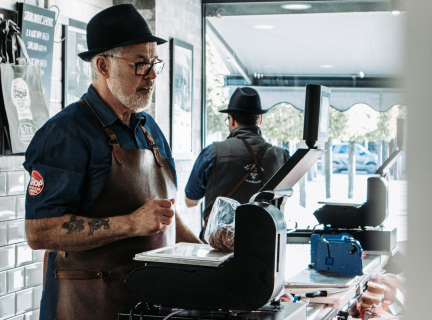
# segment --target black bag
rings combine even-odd
[[[19,34],[19,29],[13,21],[9,20],[4,20],[0,22],[0,33],[7,29],[8,33],[5,39],[0,39],[0,58],[2,62],[0,68],[0,155],[13,155],[24,154],[28,145],[36,132],[49,118],[49,113],[44,99],[41,82],[40,67],[37,65],[25,65],[29,58],[25,46]],[[20,47],[26,59],[16,57]]]

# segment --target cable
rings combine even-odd
[[[141,302],[139,302],[134,306],[136,307],[134,307],[130,310],[129,319],[129,320],[133,320],[133,313],[140,304],[141,306]]]
[[[51,9],[52,7],[56,7],[58,11],[57,16],[56,20],[55,18],[54,29],[57,23],[58,18],[60,13],[60,11],[59,7],[55,5],[51,5],[48,9]]]
[[[207,313],[205,313],[193,318],[194,319],[198,319],[206,315],[211,315],[220,314],[224,314],[227,312],[219,312],[217,313],[211,312]]]
[[[321,225],[322,224],[317,224],[313,227],[312,231],[312,235],[314,235],[315,230],[317,226]]]
[[[172,316],[179,313],[186,311],[188,310],[184,310],[184,309],[182,310],[178,310],[173,312],[169,314],[164,318],[163,319],[163,320],[167,320],[168,319]]]
[[[52,5],[47,9],[51,9],[53,7],[57,8],[58,11],[57,16],[54,23],[54,30],[55,28],[60,14],[60,10],[58,6],[56,5]],[[64,41],[66,37],[64,37],[59,41],[55,41],[55,40],[52,42],[59,43],[60,43]]]

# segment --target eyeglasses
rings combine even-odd
[[[226,125],[229,126],[229,115],[225,120]]]
[[[165,62],[161,60],[157,59],[157,61],[152,63],[147,63],[141,62],[137,63],[131,62],[115,56],[113,55],[106,55],[109,57],[115,58],[119,60],[127,63],[130,65],[135,66],[135,74],[139,76],[142,76],[147,75],[151,68],[153,68],[156,74],[160,74],[162,71],[164,67]]]

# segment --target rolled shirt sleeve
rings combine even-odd
[[[63,216],[67,212],[76,212],[81,202],[81,198],[85,177],[87,161],[83,159],[89,159],[90,153],[88,147],[84,146],[83,142],[65,127],[54,124],[55,125],[45,126],[38,131],[31,142],[26,152],[26,159],[23,165],[30,175],[30,187],[36,178],[37,184],[37,188],[28,188],[26,194],[26,219],[37,219]]]
[[[209,145],[201,151],[195,163],[191,173],[187,184],[185,190],[185,194],[188,199],[195,200],[199,200],[205,196],[205,192],[206,188],[213,165],[214,161],[213,145]]]

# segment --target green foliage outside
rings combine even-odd
[[[303,111],[301,111],[289,104],[281,103],[272,108],[264,117],[262,127],[262,131],[267,138],[274,138],[283,143],[290,141],[297,143],[302,140],[303,134]]]
[[[399,118],[406,119],[406,106],[398,105],[391,108],[385,112],[380,113],[378,116],[377,125],[376,129],[369,132],[364,137],[370,141],[379,141],[383,140],[388,142],[396,136],[397,125],[397,119]]]
[[[228,70],[219,56],[216,49],[207,36],[206,37],[206,90],[207,122],[207,135],[209,135],[219,131],[225,134],[228,134],[228,129],[224,121],[227,116],[228,115],[217,112],[227,108],[229,100],[229,88],[222,88],[223,84],[223,80],[220,74],[229,74]]]
[[[331,139],[339,139],[343,141],[350,141],[361,142],[366,139],[371,142],[384,140],[388,142],[395,137],[397,118],[406,118],[406,108],[403,106],[395,106],[384,112],[379,112],[366,105],[358,104],[343,112],[330,107],[329,128],[329,134]],[[289,104],[281,103],[271,109],[267,115],[265,115],[262,128],[267,138],[275,138],[284,143],[291,141],[297,143],[302,139],[303,131],[303,111],[298,110]]]

